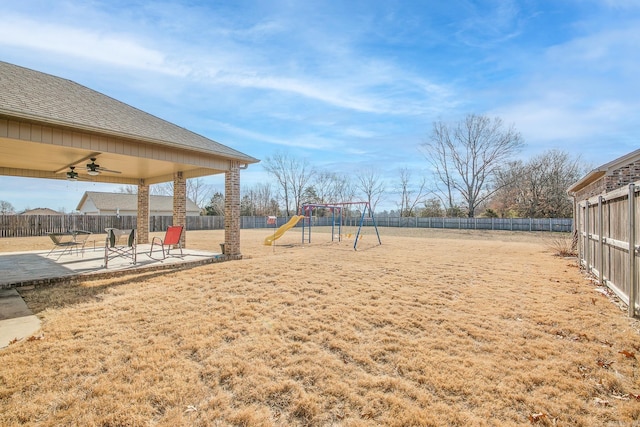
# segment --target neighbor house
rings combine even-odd
[[[83,214],[90,215],[112,215],[133,216],[137,215],[138,209],[137,203],[138,199],[136,194],[100,192],[93,192],[89,191],[84,193],[76,209]],[[154,195],[149,195],[149,216],[173,216],[173,202],[174,198],[170,196]],[[186,216],[199,216],[202,210],[191,200],[187,197],[186,208]]]
[[[19,213],[19,215],[63,215],[62,213],[49,208],[37,208],[33,209],[28,209],[24,211]]]

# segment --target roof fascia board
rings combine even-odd
[[[70,122],[55,120],[4,109],[0,108],[0,117],[4,117],[8,119],[17,121],[24,120],[34,124],[51,126],[77,132],[82,131],[99,136],[112,137],[138,142],[142,142],[154,145],[159,145],[174,149],[178,149],[182,151],[190,151],[202,155],[213,156],[227,160],[238,161],[245,164],[259,163],[259,160],[247,155],[233,157],[223,154],[216,153],[206,150],[200,150],[195,147],[186,147],[182,145],[161,140],[139,136],[121,132],[117,132]]]

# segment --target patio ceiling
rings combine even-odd
[[[227,161],[220,161],[220,167],[207,167],[174,161],[157,159],[71,147],[25,141],[18,141],[0,137],[0,175],[57,179],[67,179],[67,173],[73,165],[74,171],[78,173],[78,180],[85,181],[128,184],[137,184],[142,180],[148,184],[171,181],[174,173],[182,171],[186,178],[190,178],[221,173],[225,173]],[[95,163],[102,168],[118,172],[101,171],[98,175],[88,175],[87,164],[91,163],[91,158],[96,158]]]

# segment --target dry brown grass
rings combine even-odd
[[[275,425],[397,426],[462,425],[632,425],[640,416],[640,382],[636,354],[640,351],[637,324],[583,277],[573,261],[552,256],[542,235],[525,233],[382,229],[383,246],[375,246],[369,233],[357,253],[347,243],[330,244],[328,234],[315,234],[312,245],[301,246],[299,232],[287,232],[276,249],[260,245],[268,230],[242,231],[243,261],[207,265],[182,272],[141,274],[114,279],[23,291],[24,299],[43,321],[44,339],[18,342],[0,353],[0,425],[196,425],[270,426]],[[222,232],[188,232],[188,246],[213,249],[222,239]]]

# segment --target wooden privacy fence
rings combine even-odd
[[[51,233],[61,233],[71,230],[83,230],[95,233],[104,233],[106,228],[112,228],[129,229],[137,227],[137,216],[129,216],[67,215],[2,215],[0,219],[0,237],[19,237],[42,236]],[[224,229],[224,217],[200,216],[187,216],[186,221],[186,230],[195,230]],[[150,216],[149,221],[149,232],[164,231],[173,223],[173,216]]]
[[[41,236],[51,233],[59,233],[71,230],[85,230],[94,233],[104,233],[105,228],[116,228],[127,229],[136,227],[136,216],[51,215],[0,215],[0,237],[18,237]],[[490,230],[571,232],[573,225],[572,219],[554,218],[428,218],[407,217],[376,216],[376,223],[380,227],[432,228]],[[224,229],[224,216],[186,216],[186,230],[217,230]],[[266,228],[274,226],[267,224],[267,216],[242,216],[241,229]],[[172,216],[149,216],[149,232],[165,231],[173,222]],[[331,226],[331,217],[314,217],[314,226]],[[342,225],[353,226],[359,224],[360,217],[346,218]],[[277,217],[277,225],[284,224],[291,218],[287,217]],[[373,225],[369,221],[365,221],[365,226]]]
[[[638,231],[636,225],[639,221],[640,209],[640,199],[636,185],[631,183],[628,188],[624,188],[578,202],[576,212],[576,229],[578,236],[578,254],[581,265],[589,272],[595,275],[600,283],[607,286],[622,300],[628,304],[628,314],[632,317],[637,314],[639,273],[636,259],[638,252]]]

